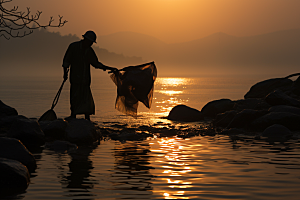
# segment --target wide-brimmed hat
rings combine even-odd
[[[82,34],[83,37],[95,43],[96,43],[96,34],[92,31],[87,31],[83,36]]]

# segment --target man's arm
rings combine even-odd
[[[68,71],[70,70],[68,70],[71,63],[71,46],[70,44],[64,56],[63,61],[62,68],[63,66],[63,76],[65,82],[68,78]]]

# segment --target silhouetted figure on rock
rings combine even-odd
[[[91,65],[97,69],[102,69],[103,71],[110,70],[118,70],[115,68],[107,66],[98,61],[98,59],[94,51],[91,47],[93,43],[96,43],[96,34],[92,31],[87,31],[83,36],[83,40],[75,42],[70,44],[65,54],[63,61],[64,76],[64,80],[68,80],[68,69],[70,66],[70,94],[71,116],[67,118],[76,118],[76,115],[80,114],[84,114],[86,119],[90,120],[90,115],[95,114],[95,106],[93,98],[90,87],[91,82],[90,65]]]

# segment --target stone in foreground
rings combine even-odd
[[[19,140],[12,138],[8,138],[2,137],[4,138],[0,138],[0,157],[9,159],[16,160],[20,162],[28,168],[29,172],[34,172],[37,167],[35,158]]]
[[[4,158],[0,158],[0,198],[2,196],[21,193],[25,191],[27,188],[29,184],[30,180],[30,176],[28,171],[26,167],[21,163],[15,160],[8,159]]]
[[[25,118],[17,118],[11,123],[11,127],[7,135],[9,137],[19,139],[26,147],[31,146],[41,146],[45,144],[45,138],[44,134],[39,125],[36,121],[23,117]]]
[[[79,145],[88,145],[92,144],[100,139],[100,136],[96,129],[95,125],[90,121],[83,119],[73,119],[71,120],[70,120],[68,125],[66,129],[66,137],[69,142]]]

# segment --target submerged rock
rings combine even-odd
[[[250,89],[244,96],[245,99],[252,98],[264,98],[271,92],[279,88],[291,86],[293,83],[293,81],[289,79],[285,78],[273,78],[275,79],[270,79],[259,82],[252,86]]]
[[[45,148],[52,150],[56,152],[61,152],[61,153],[73,151],[77,149],[78,148],[77,145],[71,143],[67,141],[55,140],[57,141],[46,143]]]
[[[14,119],[9,130],[7,134],[7,137],[15,138],[21,140],[21,141],[26,147],[29,146],[41,146],[45,144],[45,136],[39,125],[37,121],[31,120],[25,117],[22,117]]]
[[[28,171],[26,167],[21,163],[15,160],[8,159],[4,158],[0,158],[0,197],[6,195],[16,194],[24,192],[27,188],[29,184],[30,180],[30,176]]]
[[[167,118],[167,119],[177,121],[182,121],[186,122],[199,121],[203,119],[203,116],[201,112],[193,108],[189,107],[185,105],[178,105],[173,108],[172,109],[169,114]]]
[[[29,172],[34,172],[37,167],[35,158],[34,157],[28,150],[19,140],[12,138],[7,138],[4,137],[0,138],[0,157],[10,159],[16,160],[20,162],[28,168]]]
[[[8,116],[11,116],[18,115],[18,113],[16,109],[9,106],[5,104],[0,100],[0,118]]]
[[[83,119],[73,119],[71,120],[70,120],[68,125],[66,129],[66,139],[72,143],[79,145],[88,145],[92,144],[101,138],[99,133],[97,133],[95,125],[90,121]]]
[[[208,103],[202,108],[201,112],[204,116],[205,117],[215,118],[217,114],[226,112],[227,111],[232,110],[235,103],[229,99],[222,99],[218,100],[215,100]]]

